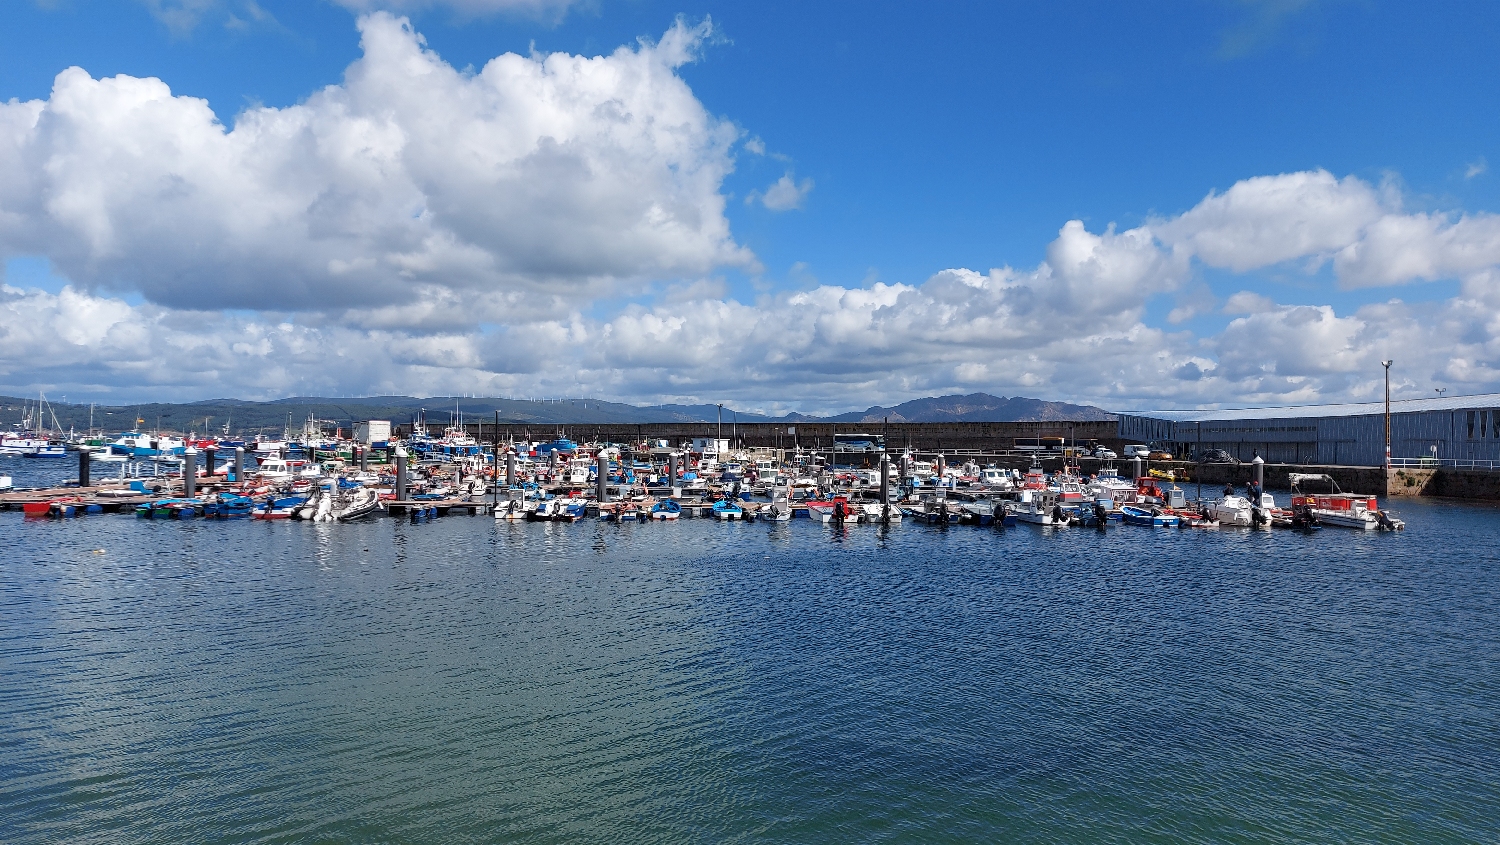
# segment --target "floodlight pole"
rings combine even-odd
[[[1384,411],[1385,421],[1385,468],[1388,472],[1391,467],[1391,429],[1390,406],[1390,392],[1389,373],[1393,360],[1383,360],[1385,383],[1385,406]]]

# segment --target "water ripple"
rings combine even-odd
[[[881,841],[1462,842],[1500,839],[1499,574],[1493,509],[1413,503],[1404,536],[1361,536],[1346,532],[938,530],[920,526],[830,528],[811,524],[533,525],[455,517],[416,526],[392,519],[353,525],[162,523],[96,516],[63,523],[2,518],[11,553],[0,566],[0,834],[3,842],[602,841]]]

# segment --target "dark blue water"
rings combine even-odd
[[[494,524],[487,516],[352,524],[153,522],[109,515],[48,523],[0,513],[0,842],[982,841],[1061,842],[1483,842],[1500,838],[1500,570],[1495,509],[1414,502],[1402,504],[1405,535],[1117,529],[828,528],[811,524]]]

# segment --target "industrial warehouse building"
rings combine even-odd
[[[1154,411],[1121,413],[1118,432],[1125,443],[1159,444],[1183,458],[1204,449],[1221,449],[1246,462],[1257,455],[1272,463],[1372,466],[1383,465],[1385,442],[1384,402],[1350,404],[1207,411]],[[1437,458],[1442,461],[1500,461],[1500,393],[1442,398],[1391,401],[1391,454],[1393,458]]]

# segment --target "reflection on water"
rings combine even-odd
[[[768,523],[523,524],[460,516],[419,524],[391,519],[352,524],[150,522],[111,516],[52,522],[0,516],[11,552],[0,565],[1,841],[14,842],[869,840],[1096,841],[1482,841],[1495,837],[1500,775],[1496,535],[1493,509],[1403,502],[1407,533],[987,529]]]

